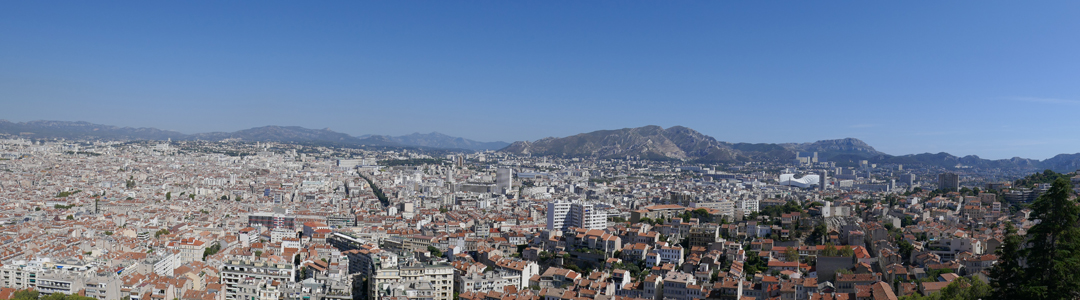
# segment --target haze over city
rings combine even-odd
[[[7,2],[0,5],[0,119],[82,121],[118,126],[147,127],[191,133],[237,130],[266,125],[297,125],[352,134],[402,135],[435,131],[481,141],[518,141],[567,136],[590,131],[652,125],[689,127],[726,142],[783,143],[854,137],[892,155],[944,152],[995,159],[1018,157],[1039,159],[1080,151],[1075,113],[1080,107],[1080,73],[1079,4],[1075,2],[815,3],[653,2],[428,2],[221,3]]]

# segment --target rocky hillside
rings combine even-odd
[[[856,165],[862,160],[880,164],[890,163],[894,164],[923,165],[951,168],[958,166],[967,166],[983,168],[1022,169],[1037,169],[1046,168],[1061,172],[1069,172],[1080,169],[1080,154],[1063,154],[1043,161],[1020,158],[989,160],[972,155],[961,157],[945,153],[931,153],[894,156],[878,151],[868,144],[858,139],[850,138],[802,143],[771,144],[767,143],[729,143],[720,141],[689,128],[677,126],[666,129],[658,126],[595,131],[562,138],[546,138],[531,142],[525,141],[516,142],[501,150],[510,153],[543,156],[573,157],[623,158],[630,156],[655,160],[677,160],[705,162],[789,161],[795,158],[798,152],[818,152],[819,159],[835,162],[842,167]]]
[[[646,126],[644,127],[595,131],[562,138],[547,138],[531,142],[516,142],[501,150],[505,152],[543,156],[578,157],[623,158],[628,156],[655,160],[689,160],[734,161],[739,153],[728,144],[719,142],[713,138],[688,128],[677,126],[666,129],[659,126]]]

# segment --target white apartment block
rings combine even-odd
[[[417,298],[437,300],[453,300],[454,286],[454,267],[448,264],[430,264],[414,263],[410,265],[401,265],[397,268],[379,269],[375,271],[375,275],[370,280],[371,293],[368,295],[375,299],[380,299],[384,297],[406,295],[411,295],[407,298]]]
[[[182,265],[181,260],[181,256],[180,251],[176,250],[167,250],[167,252],[153,265],[154,273],[163,276],[174,276],[174,270],[178,268]]]
[[[221,270],[221,282],[225,287],[225,299],[234,300],[240,300],[237,296],[241,294],[240,287],[249,279],[260,281],[265,279],[276,280],[282,282],[293,282],[296,275],[296,268],[291,264],[274,264],[263,262],[252,262],[241,260],[233,260],[225,263]]]
[[[73,294],[85,290],[86,296],[104,300],[120,299],[120,290],[121,282],[118,275],[114,274],[98,275],[96,266],[75,260],[68,260],[54,263],[51,259],[45,258],[28,261],[10,261],[0,267],[0,287],[19,289],[34,289],[44,295],[55,293]]]
[[[560,230],[568,226],[570,213],[571,203],[565,201],[557,200],[548,203],[547,216],[547,230],[551,231]]]
[[[188,239],[183,239],[176,245],[179,250],[180,248],[181,260],[182,263],[186,263],[196,261],[202,261],[202,256],[207,246],[205,242],[192,238]]]
[[[666,243],[660,242],[652,252],[646,255],[646,267],[649,268],[666,263],[670,263],[680,267],[683,263],[683,247],[674,246],[674,247],[666,245]]]
[[[606,215],[599,211],[591,204],[557,200],[548,203],[547,220],[547,229],[550,231],[572,228],[597,229],[601,230],[606,229],[607,225]]]

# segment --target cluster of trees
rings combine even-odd
[[[363,175],[358,175],[367,181],[372,189],[372,190],[375,195],[380,201],[384,207],[390,204],[388,198],[379,187],[375,185],[373,181],[369,178]]]
[[[1025,236],[1018,235],[1015,227],[1006,223],[1006,235],[1002,244],[998,251],[999,261],[991,271],[991,286],[993,290],[989,299],[1080,299],[1080,273],[1075,271],[1080,269],[1080,209],[1075,199],[1071,199],[1072,189],[1071,183],[1065,177],[1057,177],[1053,182],[1051,189],[1039,197],[1031,206],[1032,211],[1031,218],[1039,220],[1039,223],[1030,228]],[[1043,176],[1053,176],[1052,171],[1043,172]]]
[[[926,296],[922,296],[917,294],[910,295],[898,298],[901,300],[957,300],[976,300],[987,299],[991,297],[991,288],[981,280],[973,277],[962,277],[955,280],[937,293]]]
[[[754,252],[748,251],[746,254],[747,258],[743,266],[743,272],[747,275],[747,279],[752,279],[754,274],[764,271],[768,269],[767,263],[758,255],[758,252]]]
[[[838,248],[831,243],[827,243],[824,248],[819,254],[820,256],[833,257],[854,257],[854,250],[849,246],[845,246]]]
[[[776,206],[766,207],[761,213],[773,217],[780,217],[784,213],[802,212],[803,210],[802,206],[795,201],[789,201],[782,206]]]
[[[642,217],[639,219],[639,223],[647,223],[653,225],[663,224],[665,220],[661,217],[660,217],[656,219],[655,220],[647,217]]]
[[[538,253],[538,258],[541,263],[545,263],[555,257],[552,253],[546,251],[542,251]]]
[[[81,190],[76,190],[72,191],[63,191],[58,193],[55,197],[58,198],[62,198],[67,197],[74,194],[81,192]]]
[[[709,213],[705,208],[699,208],[694,210],[685,212],[678,216],[683,219],[684,222],[689,222],[691,218],[696,218],[700,221],[704,223],[711,223],[715,222],[714,216]],[[719,221],[722,223],[726,223],[725,219],[721,217]]]
[[[916,187],[908,191],[903,194],[905,196],[909,196],[913,194],[917,194],[922,192],[922,188],[920,187]]]
[[[443,253],[436,247],[432,246],[428,246],[427,249],[430,252],[433,257],[442,257],[443,255]]]
[[[160,238],[161,235],[168,235],[169,233],[170,232],[166,229],[161,229],[157,231],[156,231],[154,236],[156,237],[154,238]]]
[[[38,291],[30,290],[22,290],[20,291],[16,291],[12,296],[11,300],[96,300],[92,297],[81,296],[77,295],[69,295],[62,293],[55,293],[42,297]]]
[[[785,260],[791,262],[796,262],[800,261],[800,255],[796,247],[787,247],[784,254]]]
[[[827,237],[828,231],[827,225],[823,222],[819,222],[812,230],[810,236],[808,236],[806,240],[808,244],[813,245],[817,245],[824,242],[825,238]]]
[[[221,248],[221,244],[215,243],[209,247],[207,247],[204,251],[202,258],[205,261],[208,256],[213,255],[219,252]]]
[[[962,196],[976,196],[978,195],[983,192],[977,187],[973,188],[963,187],[958,191]]]
[[[1073,174],[1064,174],[1055,172],[1051,170],[1047,169],[1040,173],[1036,173],[1028,176],[1024,178],[1019,179],[1014,182],[1014,186],[1019,187],[1032,187],[1037,184],[1042,183],[1051,183],[1055,182],[1059,179],[1063,179],[1068,181]]]
[[[897,244],[899,249],[899,253],[904,260],[904,261],[908,261],[914,250],[914,246],[910,243],[902,239],[898,239]]]
[[[632,277],[642,280],[651,272],[648,271],[652,269],[645,268],[644,261],[639,260],[639,261],[635,263],[629,262],[621,262],[613,264],[613,269],[619,269],[629,271]]]

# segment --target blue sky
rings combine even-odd
[[[236,130],[265,125],[296,125],[355,134],[403,134],[436,131],[483,141],[515,141],[645,125],[688,126],[725,142],[801,142],[854,136],[889,154],[940,152],[989,158],[1043,158],[1080,151],[1080,3],[1075,1],[929,1],[791,2],[769,1],[434,1],[330,2],[212,1],[154,2],[84,1],[72,2],[0,1],[0,118],[13,121],[78,120],[119,126],[152,127],[189,133]]]

